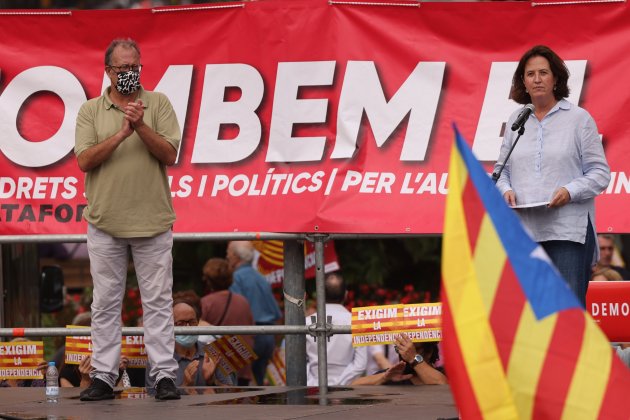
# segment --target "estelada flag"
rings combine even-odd
[[[459,133],[455,128],[456,140],[451,153],[442,258],[443,341],[445,366],[454,397],[463,419],[487,418],[492,419],[597,419],[629,418],[627,395],[630,390],[630,372],[614,354],[610,344],[560,276],[541,247],[529,237],[514,212],[508,206]]]
[[[264,275],[272,286],[281,284],[284,276],[284,258],[283,241],[277,240],[268,240],[266,241],[253,241],[254,246],[260,254],[256,265],[259,272]],[[324,269],[325,273],[332,272],[340,269],[337,255],[335,250],[334,241],[330,240],[324,243]],[[315,248],[313,243],[306,241],[304,244],[305,268],[305,279],[315,278]]]

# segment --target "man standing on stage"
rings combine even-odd
[[[164,94],[144,90],[140,84],[141,57],[138,45],[132,39],[115,39],[105,52],[105,70],[111,84],[100,97],[89,100],[81,108],[77,117],[75,151],[80,169],[85,173],[85,191],[88,204],[82,214],[88,223],[87,243],[94,286],[92,309],[92,341],[93,345],[91,385],[80,394],[81,401],[96,401],[114,398],[113,388],[117,379],[121,344],[121,309],[125,291],[129,249],[132,255],[143,305],[144,341],[151,366],[150,375],[156,382],[156,400],[180,399],[174,381],[178,366],[174,359],[174,329],[172,307],[172,228],[175,218],[165,167],[175,163],[181,138],[181,132],[171,104]]]

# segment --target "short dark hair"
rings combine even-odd
[[[328,273],[325,277],[325,283],[326,303],[334,303],[341,304],[345,299],[346,291],[346,287],[345,282],[342,275],[338,272],[334,272],[332,273]]]
[[[615,240],[615,236],[612,234],[605,233],[601,233],[597,235],[599,239],[600,238],[601,238],[609,240],[614,242]]]
[[[201,313],[200,298],[194,290],[188,290],[180,291],[173,294],[173,307],[180,303],[184,303],[192,307],[195,312],[198,321],[201,317]]]
[[[205,264],[203,268],[203,279],[210,287],[214,291],[218,291],[227,290],[231,285],[233,280],[231,270],[230,270],[228,261],[224,258],[210,258]]]
[[[135,49],[139,58],[141,55],[140,50],[136,42],[130,38],[122,39],[124,38],[117,38],[112,41],[108,47],[105,53],[105,66],[110,66],[112,65],[111,61],[111,57],[115,48],[118,46],[122,46],[125,48],[131,48]]]
[[[430,365],[433,365],[440,359],[438,342],[423,342],[419,343],[414,343],[419,346],[416,347],[423,357],[427,360]]]
[[[563,60],[552,50],[548,47],[543,45],[536,45],[523,54],[519,62],[516,70],[513,76],[511,92],[510,96],[516,102],[523,105],[531,103],[531,98],[524,85],[524,71],[528,60],[533,57],[540,56],[546,59],[549,63],[552,74],[556,79],[556,83],[554,91],[554,96],[556,100],[560,100],[569,96],[569,89],[568,84],[569,72]]]

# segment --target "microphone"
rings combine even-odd
[[[530,103],[525,106],[515,121],[512,125],[511,128],[512,131],[516,131],[522,128],[532,112],[534,112],[535,109],[534,105]]]
[[[504,160],[504,162],[500,164],[498,171],[494,172],[492,175],[492,181],[496,184],[500,177],[510,157],[512,152],[521,136],[524,132],[525,128],[524,127],[525,123],[531,114],[535,109],[534,105],[530,103],[526,105],[521,111],[514,123],[512,124],[511,129],[513,131],[518,131],[518,135],[510,147],[507,155]]]

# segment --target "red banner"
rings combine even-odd
[[[626,281],[591,281],[589,284],[586,299],[586,305],[588,311],[610,341],[617,342],[630,342],[630,282]]]
[[[83,101],[100,95],[105,85],[103,55],[112,38],[129,36],[138,41],[142,52],[142,84],[146,89],[164,92],[171,99],[184,134],[177,162],[169,171],[177,218],[175,232],[248,232],[442,233],[449,153],[453,142],[452,123],[456,123],[488,170],[497,156],[506,119],[519,106],[508,99],[512,74],[522,53],[535,44],[548,44],[566,61],[571,73],[569,99],[587,109],[598,123],[613,175],[609,188],[596,200],[598,231],[630,232],[627,208],[630,183],[625,170],[630,147],[626,105],[630,100],[630,82],[625,74],[630,65],[626,42],[630,37],[630,9],[626,3],[557,5],[549,6],[520,2],[424,3],[399,1],[388,6],[332,3],[325,0],[264,1],[240,3],[230,7],[165,8],[150,10],[77,11],[55,14],[17,15],[6,11],[0,15],[0,235],[85,233],[86,227],[80,216],[84,204],[83,178],[73,154],[75,117]]]

